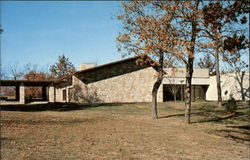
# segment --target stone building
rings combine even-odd
[[[79,95],[74,94],[77,87],[81,91],[80,95],[84,95],[83,99],[87,97],[92,98],[97,102],[150,102],[152,98],[151,97],[152,88],[157,76],[157,68],[151,67],[149,64],[139,65],[136,64],[137,57],[130,58],[103,65],[91,67],[77,72],[71,77],[66,78],[59,81],[55,83],[56,93],[56,102],[75,102],[75,99],[77,99]],[[163,98],[162,91],[163,87],[159,87],[158,101],[161,102]]]
[[[83,67],[86,69],[77,71],[72,77],[66,78],[55,83],[56,91],[56,102],[77,102],[76,100],[79,95],[75,94],[75,88],[81,91],[80,95],[86,95],[82,98],[90,97],[95,102],[150,102],[152,98],[151,92],[157,77],[158,72],[156,67],[152,67],[148,64],[141,65],[137,65],[136,62],[137,57],[134,57],[99,66]],[[174,100],[173,95],[170,91],[172,86],[177,87],[176,100],[184,100],[185,74],[185,68],[173,68],[171,69],[165,69],[166,74],[160,87],[157,96],[158,102],[161,102]],[[206,100],[206,92],[209,86],[209,73],[208,69],[194,69],[192,84],[192,100]],[[85,66],[82,63],[80,67]]]
[[[16,97],[13,101],[9,101],[6,103],[12,103],[21,104],[25,103],[25,98],[24,88],[30,86],[35,86],[42,87],[43,96],[41,100],[47,102],[109,102],[152,102],[152,97],[151,93],[154,84],[157,78],[158,71],[158,67],[152,67],[149,64],[137,65],[136,61],[137,61],[139,57],[134,57],[125,59],[102,65],[96,66],[96,64],[81,64],[79,67],[79,71],[72,75],[55,81],[35,81],[37,82],[21,80],[17,81],[11,80],[1,80],[1,86],[14,86],[16,89]],[[157,96],[158,102],[177,100],[183,100],[184,98],[186,68],[168,68],[164,70],[166,74],[160,87],[159,87]],[[197,101],[199,100],[216,101],[217,97],[216,76],[209,76],[209,69],[199,69],[195,68],[193,73],[192,84],[192,100]],[[244,76],[240,77],[241,84],[237,79],[233,73],[221,75],[222,87],[222,96],[223,100],[228,100],[232,96],[237,100],[242,100],[242,93],[245,93],[245,100],[249,100],[249,72],[244,72]]]

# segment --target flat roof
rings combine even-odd
[[[55,83],[53,82],[55,81],[41,80],[38,81],[34,80],[0,80],[0,86],[14,86],[22,84],[25,86],[48,86]]]
[[[177,78],[185,78],[186,76],[186,68],[177,67],[175,68],[167,68],[163,69],[166,71],[168,77]],[[191,77],[196,78],[209,78],[209,69],[207,68],[193,68],[193,76]]]

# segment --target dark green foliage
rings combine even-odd
[[[226,110],[229,112],[235,112],[237,108],[237,104],[235,99],[231,96],[230,100],[229,98],[227,105],[226,103]]]
[[[58,61],[53,65],[50,66],[50,68],[51,76],[55,78],[56,79],[60,78],[64,78],[74,73],[75,72],[75,68],[72,62],[70,62],[68,58],[67,58],[63,55],[58,57]]]

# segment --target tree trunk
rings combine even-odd
[[[197,15],[191,15],[193,16],[192,23],[192,28],[191,45],[189,49],[188,47],[189,52],[190,52],[188,57],[188,61],[186,65],[186,81],[185,98],[185,108],[186,106],[185,113],[185,117],[188,124],[190,124],[191,106],[191,90],[193,70],[193,65],[195,49],[195,44],[197,33],[197,24],[195,16]],[[200,0],[196,0],[196,8],[197,10]]]
[[[174,95],[174,101],[176,101],[176,92]]]
[[[239,73],[240,79],[239,85],[240,85],[241,94],[242,98],[242,101],[245,101],[246,100],[244,90],[243,84],[244,80],[245,71],[242,71],[242,74]]]
[[[242,101],[246,101],[246,97],[245,99],[246,93],[244,92],[244,88],[243,85],[244,81],[245,71],[240,72],[242,71],[238,70],[236,70],[235,73],[235,77],[240,87],[240,90]]]
[[[161,50],[160,52],[159,58],[159,62],[160,66],[159,64],[158,76],[156,82],[154,84],[152,91],[152,113],[151,111],[152,117],[153,119],[157,119],[158,118],[157,107],[157,93],[160,86],[162,82],[163,78],[163,62],[164,58],[163,53]]]
[[[191,106],[191,88],[192,82],[191,84],[192,79],[193,69],[193,57],[192,59],[189,55],[188,63],[186,67],[186,81],[185,96],[185,103],[186,107],[185,114],[185,118],[187,119],[187,123],[190,123]]]
[[[218,99],[217,104],[220,108],[222,106],[222,102],[221,89],[221,82],[220,77],[219,62],[219,53],[218,48],[219,50],[218,46],[215,51],[215,63],[216,77],[217,87],[217,91]]]

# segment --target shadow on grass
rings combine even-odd
[[[233,113],[231,113],[227,111],[225,106],[221,108],[217,108],[219,107],[212,105],[207,104],[203,105],[198,107],[199,108],[194,108],[193,112],[191,114],[191,118],[192,122],[190,123],[196,123],[200,124],[207,123],[220,123],[225,125],[225,129],[214,129],[209,133],[218,135],[222,137],[228,138],[235,141],[239,143],[249,143],[250,141],[250,125],[246,125],[248,121],[249,123],[250,113],[248,109],[248,106],[244,105],[238,105],[237,110]],[[163,116],[159,118],[169,118],[173,117],[184,118],[185,115],[183,110],[182,112],[174,114]]]
[[[248,114],[243,112],[239,112],[229,113],[224,109],[219,108],[219,111],[218,108],[215,106],[205,105],[191,113],[191,118],[192,116],[195,120],[198,116],[200,120],[197,120],[191,123],[197,123],[216,122],[222,122],[228,120],[235,119],[237,118],[238,120],[247,121],[249,118]],[[186,115],[183,113],[179,113],[181,114],[175,114],[158,117],[160,118],[164,118],[179,117],[183,117]],[[240,107],[237,109],[245,109],[249,107],[247,107]],[[184,110],[183,111],[184,113]]]
[[[245,141],[250,142],[250,139],[248,138],[242,138],[238,136],[229,135],[228,137],[227,135],[227,137],[232,139],[236,141],[240,140],[241,141]]]
[[[165,118],[176,117],[182,117],[186,114],[175,114],[171,115],[163,116],[159,117],[159,119]]]
[[[98,107],[108,107],[117,106],[121,106],[124,104],[135,104],[133,103],[101,103],[87,104],[69,103],[49,103],[47,104],[34,104],[16,105],[0,105],[1,111],[18,111],[29,112],[48,111],[64,111],[81,110],[88,109]]]
[[[224,120],[230,120],[230,119],[239,117],[245,114],[243,113],[238,112],[234,113],[221,117],[219,115],[215,117],[210,118],[206,118],[202,120],[196,122],[194,123],[199,123],[214,122],[220,122]]]
[[[197,110],[193,112],[192,111],[191,116],[200,116],[205,117],[212,114],[218,114],[226,112],[222,110],[214,110],[214,108],[210,108],[208,109],[203,106],[199,109],[195,109]],[[159,118],[163,118],[178,117],[183,117],[186,115],[183,113],[181,114],[176,114],[164,116],[159,117]],[[195,123],[197,123],[196,121]],[[184,110],[183,111],[184,113]]]
[[[220,134],[222,136],[227,137],[225,138],[230,138],[238,142],[250,142],[250,125],[241,125],[239,126],[226,126],[228,129],[217,130],[216,132]]]
[[[250,131],[250,125],[244,125],[242,126],[228,126],[226,127],[232,128],[236,128],[244,130],[246,130]],[[250,135],[250,132],[249,133]]]
[[[159,117],[159,119],[165,118],[176,117],[183,117],[186,115],[184,114],[175,114],[171,115],[163,116]],[[191,113],[191,115],[196,115],[201,113],[202,112],[198,112],[194,113]]]
[[[213,105],[203,104],[205,105],[200,106],[197,110],[197,108],[194,110],[193,111],[191,114],[192,115],[201,115],[206,114],[210,112],[215,112],[214,110],[215,106]],[[159,117],[160,119],[163,118],[180,117],[184,117],[185,115],[185,110],[183,109],[181,110],[180,108],[179,110],[175,109],[177,111],[183,112],[181,113],[180,113],[169,115]]]

